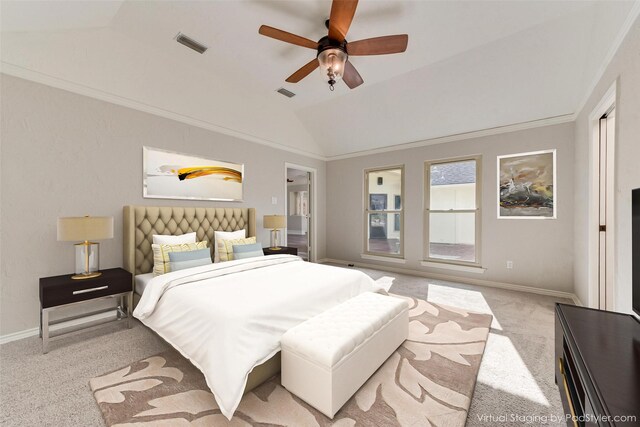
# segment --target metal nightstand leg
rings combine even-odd
[[[42,338],[43,354],[46,354],[48,352],[49,336],[49,313],[47,309],[43,309],[41,312],[41,319]]]
[[[127,328],[131,329],[131,318],[132,314],[133,296],[133,292],[130,292],[127,296]]]

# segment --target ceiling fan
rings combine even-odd
[[[288,32],[264,25],[260,27],[259,34],[292,44],[316,50],[318,54],[315,58],[288,77],[285,82],[297,83],[319,67],[326,73],[331,91],[341,77],[350,89],[354,89],[363,83],[363,79],[348,59],[351,56],[380,55],[405,52],[409,38],[407,34],[385,36],[347,42],[346,36],[354,16],[358,2],[358,0],[333,0],[329,19],[324,23],[328,29],[328,35],[315,42],[311,40]]]

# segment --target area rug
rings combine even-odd
[[[200,371],[173,349],[134,363],[116,371],[91,379],[90,387],[108,426],[178,426],[323,426],[464,426],[474,389],[492,318],[490,315],[468,312],[461,309],[429,303],[424,300],[403,297],[411,303],[409,338],[368,380],[331,420],[290,393],[280,385],[280,377],[275,377],[245,395],[232,420],[228,421],[221,413]]]

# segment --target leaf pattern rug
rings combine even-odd
[[[119,370],[91,379],[90,386],[108,427],[141,426],[166,427],[197,426],[322,426],[464,426],[474,389],[492,318],[491,315],[474,313],[452,307],[434,304],[422,300],[394,295],[410,302],[410,315],[409,337],[369,379],[331,420],[290,393],[280,385],[280,377],[275,377],[245,395],[232,420],[228,421],[221,413],[200,371],[173,349],[134,363]]]

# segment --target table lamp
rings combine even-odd
[[[113,238],[114,221],[114,217],[97,217],[86,216],[82,217],[62,217],[58,218],[57,227],[57,241],[82,241],[75,244],[75,274],[71,279],[85,279],[97,277],[102,274],[99,270],[99,244],[92,240],[103,240]]]
[[[282,248],[278,246],[279,240],[279,230],[286,228],[286,217],[282,215],[265,215],[263,218],[263,227],[271,229],[271,247],[268,249],[275,250],[279,250]]]

